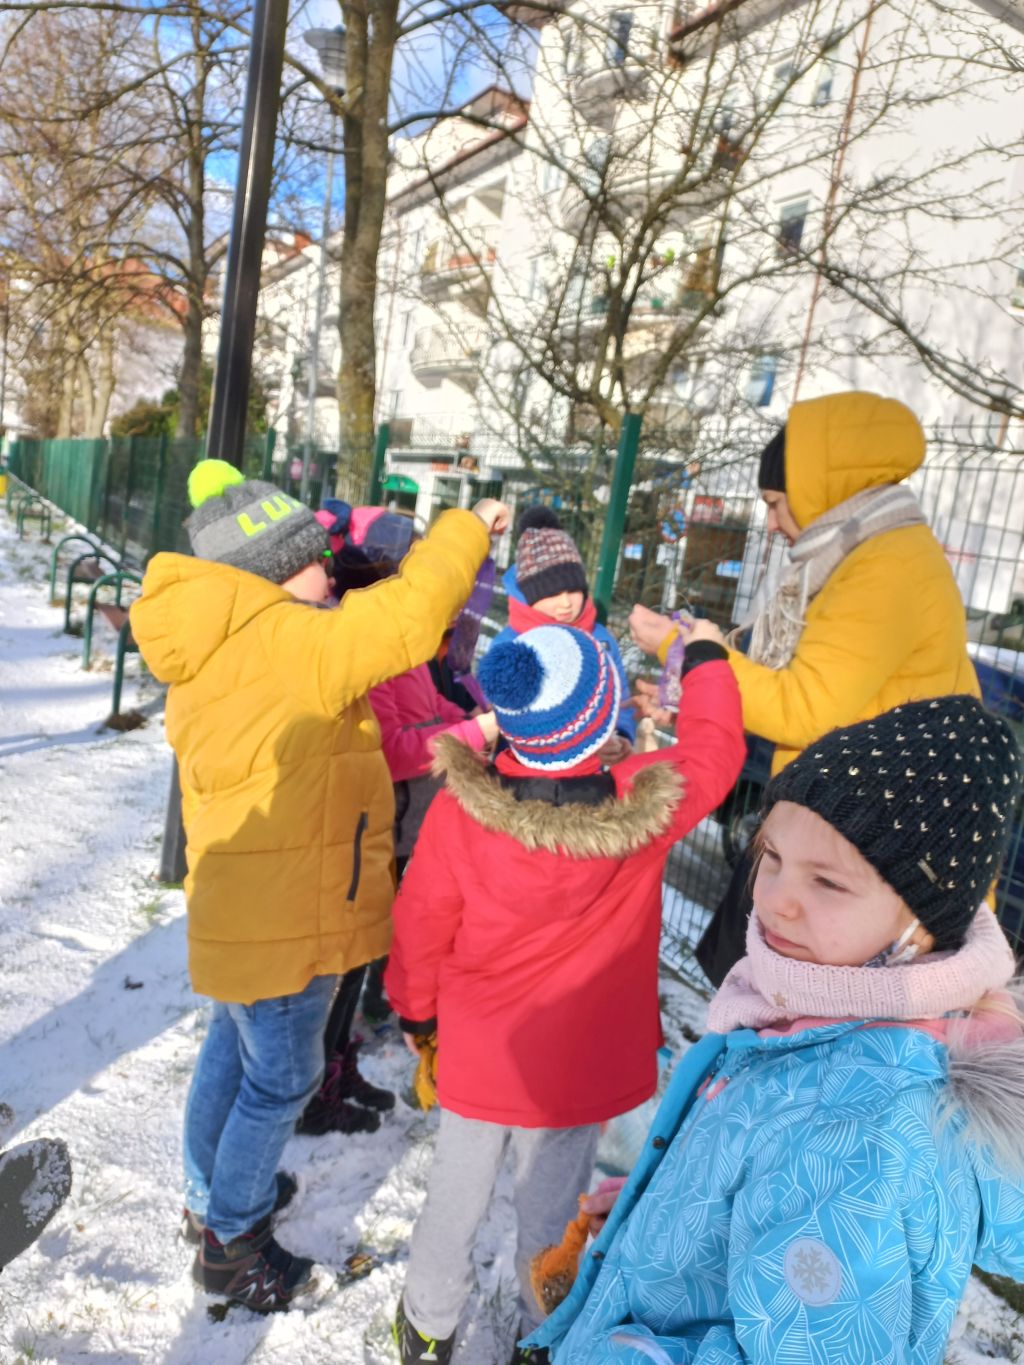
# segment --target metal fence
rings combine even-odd
[[[635,601],[664,611],[686,606],[726,627],[742,621],[769,565],[785,548],[768,536],[756,482],[757,454],[767,438],[763,426],[714,430],[690,450],[679,451],[649,438],[642,441],[615,570],[608,624],[619,639],[631,677],[652,665],[630,645],[626,620]],[[930,432],[928,459],[911,482],[951,565],[965,602],[969,645],[987,703],[1009,719],[1024,746],[1024,453],[986,449],[969,429]],[[471,506],[478,496],[500,494],[517,511],[538,500],[555,507],[578,543],[594,583],[607,510],[614,451],[583,449],[543,452],[517,469],[495,466],[441,444],[422,451],[407,445],[388,451],[382,501],[415,515],[425,528],[445,506]],[[702,990],[708,985],[692,953],[728,882],[732,867],[752,834],[771,757],[771,746],[757,741],[733,795],[673,850],[666,868],[662,952],[666,963]],[[999,912],[1007,932],[1024,948],[1024,817],[1019,813],[998,893]],[[499,584],[485,627],[482,650],[508,617],[501,577],[511,555],[510,537],[500,545]]]
[[[112,438],[108,440],[14,440],[8,452],[9,471],[113,549],[129,564],[141,566],[151,554],[161,550],[190,551],[183,524],[191,509],[187,498],[187,479],[193,465],[205,455],[202,440],[178,440],[163,436]],[[246,438],[242,467],[247,477],[272,477],[273,434]]]

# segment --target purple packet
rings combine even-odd
[[[476,648],[484,618],[492,600],[496,576],[494,559],[488,558],[482,564],[469,598],[456,620],[448,649],[447,660],[454,675],[471,673]]]
[[[658,697],[660,707],[668,709],[678,709],[682,694],[681,676],[685,658],[685,639],[681,631],[676,633],[667,651],[666,661],[658,681]],[[683,629],[688,628],[688,622],[682,614],[677,612],[672,614],[672,620]]]

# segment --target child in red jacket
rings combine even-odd
[[[426,1204],[413,1234],[408,1277],[395,1323],[402,1363],[451,1360],[457,1323],[472,1281],[472,1246],[508,1144],[515,1151],[521,1331],[528,1332],[541,1318],[529,1287],[529,1261],[538,1250],[559,1239],[590,1179],[599,1124],[649,1099],[656,1086],[656,1051],[659,1044],[658,965],[663,867],[671,846],[719,804],[739,774],[745,752],[738,692],[722,647],[704,640],[699,622],[688,641],[675,745],[604,768],[599,751],[616,729],[622,688],[615,665],[590,635],[569,626],[543,626],[491,649],[478,676],[509,747],[491,763],[443,736],[437,746],[447,783],[430,806],[394,908],[395,936],[385,982],[407,1035],[437,1032],[440,1129]],[[513,1362],[534,1359],[517,1349]]]

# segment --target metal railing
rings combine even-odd
[[[8,465],[12,473],[117,553],[127,564],[140,566],[155,552],[163,550],[190,552],[183,524],[191,509],[187,497],[188,472],[205,453],[202,440],[177,440],[164,436],[112,438],[108,440],[14,440],[8,454]],[[273,433],[246,438],[242,468],[247,477],[272,477]]]

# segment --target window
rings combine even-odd
[[[1016,280],[1015,286],[1011,294],[1011,304],[1017,308],[1024,308],[1024,257],[1020,257],[1017,265]]]
[[[772,101],[784,99],[792,84],[796,68],[793,61],[787,61],[778,65],[773,69],[772,80],[769,96]]]
[[[811,101],[813,106],[818,107],[825,105],[831,100],[835,71],[834,61],[830,59],[825,59],[818,65],[816,82]]]
[[[558,190],[561,186],[563,179],[562,168],[555,162],[547,159],[544,163],[541,175],[541,190],[545,193],[550,193]]]
[[[765,353],[756,359],[752,367],[745,392],[746,401],[755,407],[768,407],[772,399],[778,367],[778,356],[772,353]]]
[[[402,337],[401,345],[404,347],[408,344],[412,318],[413,311],[411,308],[406,311],[404,315]]]
[[[798,254],[800,250],[808,211],[808,200],[802,199],[783,205],[778,225],[777,248],[777,255]]]
[[[619,66],[625,64],[629,55],[629,43],[634,17],[630,12],[616,11],[610,15],[607,54],[608,65]]]

